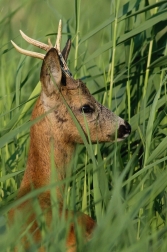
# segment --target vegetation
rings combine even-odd
[[[78,0],[70,1],[60,0],[34,1],[30,0],[18,1],[0,0],[0,56],[0,163],[0,251],[13,251],[14,245],[18,245],[19,251],[24,251],[20,244],[21,234],[17,233],[21,224],[19,217],[13,228],[7,229],[5,217],[10,208],[19,204],[15,199],[24,171],[27,157],[29,137],[29,130],[31,126],[30,117],[33,106],[40,91],[39,77],[41,61],[18,54],[10,43],[11,39],[23,48],[38,51],[24,41],[19,34],[19,28],[31,37],[46,43],[49,36],[54,42],[59,18],[63,20],[63,28],[62,47],[70,36],[72,40],[72,48],[68,64],[72,73],[78,78],[82,78],[93,95],[101,102],[117,114],[129,121],[132,127],[132,134],[125,142],[115,143],[78,146],[72,165],[72,173],[65,182],[66,186],[65,208],[78,210],[86,213],[96,219],[98,225],[94,233],[93,238],[87,245],[83,243],[78,229],[78,251],[100,251],[107,252],[111,251],[128,252],[141,251],[145,252],[166,251],[167,247],[167,153],[166,147],[167,137],[167,77],[166,73],[167,57],[166,35],[167,31],[167,0],[114,0],[98,1]],[[33,199],[34,207],[39,214],[39,225],[43,232],[43,238],[42,243],[48,251],[64,251],[66,233],[68,226],[63,217],[59,218],[53,194],[53,229],[51,233],[46,230],[38,203],[35,196],[39,195],[40,189],[26,196]],[[31,251],[36,251],[37,249],[30,236],[32,243]],[[52,183],[48,186],[52,191],[56,184]]]

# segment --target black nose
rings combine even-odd
[[[131,132],[131,125],[127,122],[125,120],[125,130],[126,134],[130,134]]]
[[[124,120],[124,124],[120,125],[118,131],[118,138],[123,139],[127,137],[131,132],[131,128],[130,124],[125,121]]]

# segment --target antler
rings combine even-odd
[[[71,77],[72,75],[62,55],[60,47],[61,39],[62,28],[62,24],[61,19],[59,22],[57,36],[55,46],[53,46],[49,38],[48,41],[48,45],[44,43],[40,42],[29,37],[20,30],[21,36],[29,43],[37,47],[46,51],[48,51],[52,48],[54,47],[57,51],[60,59],[62,71],[67,75]],[[11,40],[11,42],[17,51],[21,53],[22,54],[33,57],[38,58],[43,60],[45,56],[45,54],[43,54],[26,50],[23,49],[18,46]]]

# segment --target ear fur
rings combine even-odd
[[[61,70],[59,57],[56,49],[55,48],[51,48],[47,53],[43,61],[43,63],[41,69],[40,80],[42,84],[43,90],[48,97],[50,95],[58,89],[60,88],[62,76],[62,70]]]

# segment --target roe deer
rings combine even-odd
[[[43,60],[40,76],[42,89],[39,97],[33,110],[31,120],[37,118],[44,114],[43,118],[31,127],[30,132],[30,144],[27,164],[23,179],[18,194],[18,198],[22,197],[33,189],[47,185],[50,181],[51,171],[50,167],[51,163],[50,155],[51,151],[51,141],[53,142],[54,150],[54,156],[55,166],[57,170],[58,180],[63,180],[74,152],[77,143],[83,143],[82,139],[67,107],[70,108],[86,136],[87,134],[85,119],[86,118],[90,136],[92,143],[101,142],[111,142],[115,140],[115,134],[118,142],[124,139],[131,133],[131,128],[129,124],[102,105],[96,101],[89,91],[84,83],[80,80],[75,80],[70,72],[66,63],[70,49],[71,44],[70,39],[61,53],[60,49],[61,23],[60,21],[58,32],[56,45],[54,47],[49,40],[49,45],[39,42],[28,37],[21,31],[22,37],[30,43],[47,51],[46,55],[41,54],[24,50],[13,44],[18,51],[26,55],[39,58]],[[80,226],[83,227],[83,234],[86,239],[89,239],[95,226],[94,220],[86,214],[80,214],[77,219]],[[48,209],[46,215],[47,223],[51,223],[52,213],[49,209],[51,205],[50,198],[50,191],[39,194],[38,199],[42,210]],[[35,242],[39,242],[41,238],[41,234],[36,221],[35,213],[32,213],[27,221],[27,226],[33,221],[30,231],[33,235]],[[31,202],[28,200],[14,209],[10,210],[9,215],[10,226],[17,213],[22,213],[31,209]],[[76,251],[76,240],[74,227],[72,223],[66,243],[68,252]],[[56,190],[57,196],[60,206],[60,215],[63,202],[60,188]],[[24,237],[25,248],[29,247],[28,240]],[[66,217],[74,212],[66,210]],[[41,246],[38,251],[46,251]]]

